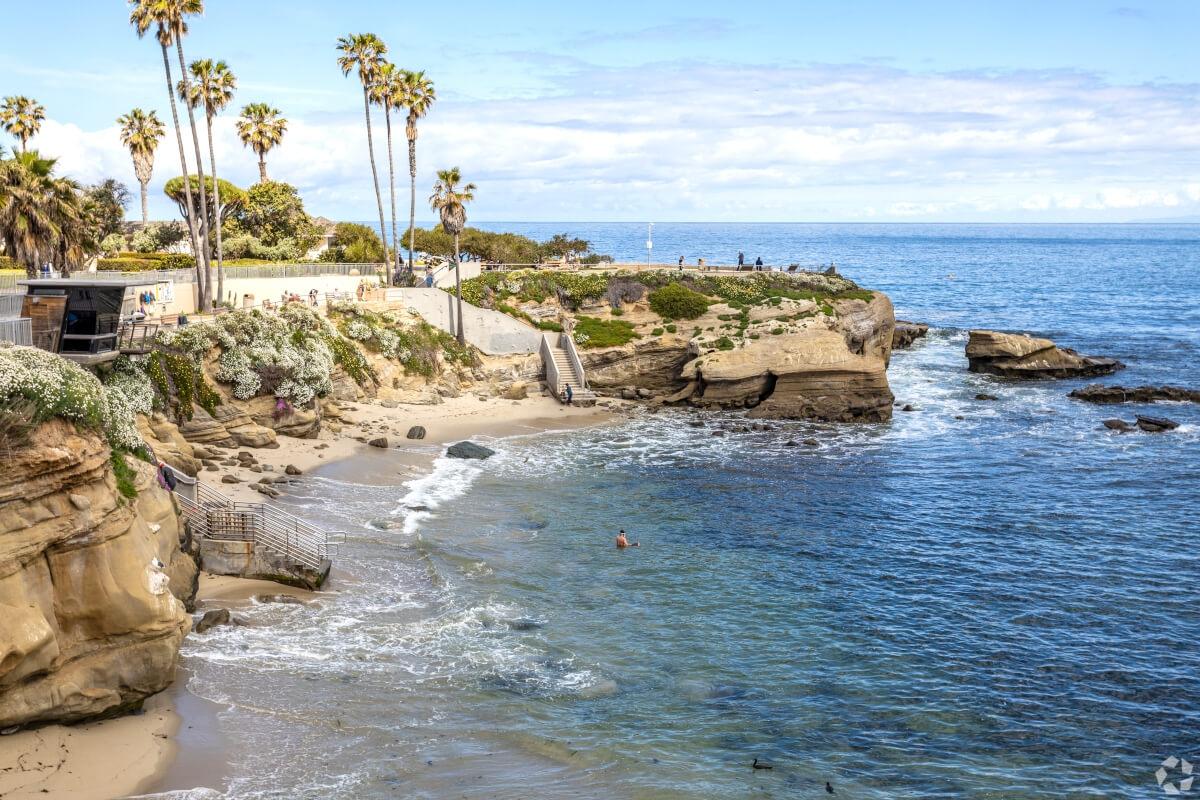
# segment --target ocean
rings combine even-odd
[[[967,372],[963,349],[972,326],[1035,333],[1085,353],[1117,357],[1129,366],[1104,383],[1200,385],[1200,225],[665,225],[655,228],[656,254],[730,262],[739,250],[770,263],[836,263],[843,274],[891,296],[899,317],[932,324],[928,339],[894,355],[888,377],[899,402],[914,406],[883,426],[784,422],[775,430],[713,437],[684,411],[640,415],[602,427],[502,439],[488,462],[436,461],[417,473],[394,453],[323,467],[283,500],[295,513],[346,534],[331,594],[308,606],[258,605],[244,611],[251,625],[185,641],[189,691],[214,703],[231,762],[217,794],[240,798],[793,798],[835,796],[859,798],[1147,798],[1162,794],[1155,772],[1167,757],[1200,758],[1200,583],[1195,579],[1200,542],[1200,406],[1093,407],[1066,397],[1081,381],[1017,383]],[[567,231],[624,260],[644,256],[644,225],[558,223],[489,226],[538,236]],[[1167,434],[1110,433],[1100,420],[1136,412],[1169,416],[1183,425]],[[618,527],[642,545],[623,552],[611,547]],[[738,420],[738,414],[705,414],[710,426]],[[810,438],[816,447],[786,447],[786,440]]]

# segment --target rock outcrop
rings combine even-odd
[[[1091,384],[1068,393],[1070,397],[1095,404],[1146,403],[1164,401],[1200,403],[1200,390],[1189,389],[1181,387],[1165,386],[1158,387],[1152,386],[1124,387],[1119,385],[1109,386],[1098,384]]]
[[[798,418],[845,422],[879,422],[891,419],[893,398],[886,377],[895,324],[891,302],[886,296],[877,292],[871,300],[834,300],[830,315],[812,313],[786,328],[749,338],[729,349],[702,349],[697,340],[671,335],[636,341],[622,347],[581,353],[590,388],[632,399],[654,396],[667,403],[688,403],[699,407],[752,409],[751,416],[763,418]],[[696,321],[696,328],[708,325],[708,318]]]
[[[926,337],[929,328],[927,324],[901,320],[896,320],[892,342],[892,350],[909,348],[917,339]]]
[[[117,491],[108,444],[96,433],[77,431],[73,424],[56,418],[37,427],[29,444],[10,454],[0,475],[0,728],[34,723],[75,721],[124,712],[172,683],[180,644],[191,625],[184,606],[195,593],[196,563],[180,550],[181,527],[170,495],[156,486],[153,469],[130,458],[128,463],[137,470],[138,498],[130,502]]]
[[[966,352],[970,371],[1024,379],[1055,379],[1092,376],[1109,374],[1124,367],[1123,363],[1111,358],[1084,356],[1071,349],[1057,347],[1052,340],[1024,335],[982,330],[970,331]]]

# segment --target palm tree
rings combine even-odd
[[[394,165],[390,116],[392,109],[400,107],[403,96],[403,84],[404,72],[391,63],[382,62],[369,92],[372,101],[384,108],[387,138],[387,150],[392,231],[392,238],[395,260],[394,264],[395,274],[399,275],[400,248],[397,232]]]
[[[245,147],[249,147],[258,155],[259,161],[260,183],[265,183],[269,180],[266,167],[265,156],[272,149],[280,144],[288,126],[288,121],[280,116],[280,111],[264,103],[252,103],[244,107],[237,123],[237,131]]]
[[[65,274],[82,262],[86,235],[79,186],[73,181],[53,176],[56,160],[43,158],[35,151],[26,151],[0,162],[0,238],[5,241],[8,253],[25,268],[28,277],[35,278],[42,263],[55,262]]]
[[[179,47],[181,65],[183,69],[182,50],[177,38],[187,31],[182,15],[202,12],[202,0],[128,0],[131,4],[130,22],[141,39],[152,27],[156,29],[156,37],[161,47],[172,118],[178,145],[182,174],[189,174],[184,144],[175,97],[175,88],[172,82],[168,49],[173,42]],[[197,286],[201,308],[207,308],[207,286],[206,237],[202,237],[207,218],[206,203],[201,180],[200,197],[203,220],[198,219],[192,197],[190,184],[185,186],[187,200],[185,218],[187,222],[196,264]],[[195,149],[199,160],[198,138]],[[194,117],[191,127],[195,135]]]
[[[135,174],[141,187],[141,204],[143,225],[148,223],[148,185],[152,175],[156,148],[165,132],[163,124],[157,117],[155,111],[145,112],[139,108],[134,108],[129,113],[118,118],[117,122],[121,125],[121,142],[129,149],[134,165]]]
[[[384,214],[373,147],[373,140],[370,116],[370,88],[375,82],[377,74],[382,64],[387,48],[383,41],[373,33],[353,34],[338,39],[337,48],[342,54],[338,59],[338,64],[345,76],[356,69],[363,88],[364,107],[370,163],[377,204],[381,239],[384,243],[385,257],[387,250],[387,240],[384,219]]]
[[[36,135],[45,117],[44,107],[32,99],[24,96],[11,96],[6,98],[0,108],[0,122],[6,130],[20,141],[20,151],[24,154],[29,139]]]
[[[453,254],[455,271],[457,303],[457,313],[456,336],[460,344],[465,344],[462,309],[461,286],[459,265],[460,261],[459,238],[466,224],[466,213],[465,204],[474,200],[475,184],[469,183],[460,187],[461,175],[458,166],[450,169],[438,171],[432,194],[429,200],[431,208],[439,213],[443,229],[454,237],[454,250]]]
[[[237,80],[224,60],[213,62],[210,58],[191,62],[190,71],[195,82],[188,86],[181,80],[178,87],[180,96],[192,108],[203,105],[205,114],[212,180],[215,218],[220,221],[221,203],[213,137],[213,118],[225,108],[232,99]],[[216,227],[217,280],[217,301],[222,302],[224,298],[224,281],[222,235],[221,225],[217,222]],[[201,177],[202,188],[204,183]]]
[[[416,188],[416,143],[418,134],[417,127],[418,120],[426,115],[436,99],[435,89],[431,80],[425,77],[424,71],[406,71],[404,75],[403,100],[401,104],[408,109],[406,128],[409,154],[410,196],[409,257],[408,261],[409,269],[413,269],[413,249],[415,226]]]

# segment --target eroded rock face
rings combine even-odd
[[[71,722],[124,711],[169,685],[174,677],[180,644],[191,625],[183,605],[195,595],[195,561],[180,551],[180,526],[171,495],[157,487],[151,467],[128,459],[138,472],[139,497],[133,502],[120,498],[111,469],[108,445],[95,433],[82,433],[63,420],[52,420],[36,428],[30,445],[12,454],[0,472],[0,728],[41,722]],[[165,565],[161,570],[151,563],[156,559]]]
[[[1051,340],[1023,335],[981,330],[970,331],[966,352],[970,371],[1026,379],[1055,379],[1109,374],[1124,367],[1122,363],[1110,358],[1084,356],[1071,349],[1057,347]]]
[[[580,356],[590,388],[601,391],[618,391],[627,387],[644,388],[654,393],[668,394],[679,390],[688,382],[681,378],[683,367],[696,353],[690,352],[687,338],[679,336],[664,336],[655,339],[632,343],[623,347],[589,351],[581,349]]]
[[[929,328],[927,324],[901,320],[896,320],[892,343],[892,349],[908,349],[917,339],[926,337]]]

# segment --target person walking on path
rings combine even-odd
[[[737,265],[740,270],[744,265],[744,253],[740,250],[737,255]]]
[[[572,405],[573,397],[573,391],[569,383],[565,387],[566,406]]]

